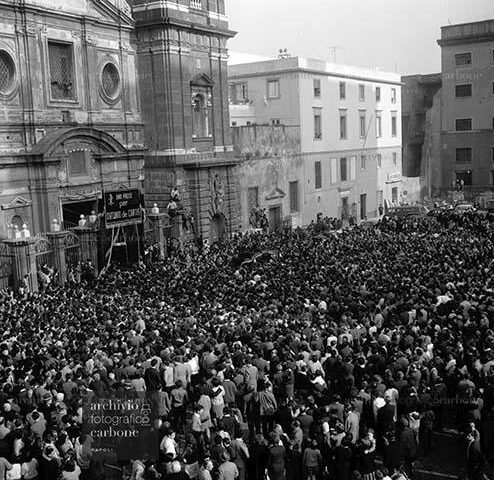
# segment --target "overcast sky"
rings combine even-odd
[[[336,47],[336,62],[365,67],[378,68],[404,74],[417,73],[431,73],[440,71],[440,49],[436,42],[440,35],[440,26],[494,18],[494,0],[226,0],[227,12],[230,19],[230,28],[238,32],[236,37],[229,42],[230,51],[275,57],[280,48],[286,48],[294,56],[324,59],[332,62],[334,53],[329,47]]]

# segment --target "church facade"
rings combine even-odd
[[[66,2],[62,0],[32,0],[20,2],[6,0],[0,7],[0,162],[0,236],[6,238],[12,229],[27,224],[32,233],[38,234],[49,230],[54,218],[66,228],[77,225],[80,216],[102,211],[103,191],[115,189],[143,189],[144,139],[136,72],[136,54],[132,40],[134,25],[129,4],[116,0]]]
[[[61,0],[5,0],[0,7],[0,176],[0,238],[10,237],[26,223],[32,235],[48,232],[55,218],[64,230],[76,226],[81,215],[100,214],[100,230],[104,230],[105,192],[119,190],[140,191],[142,204],[150,212],[155,203],[163,213],[175,199],[190,238],[215,240],[240,228],[239,196],[229,122],[226,42],[235,34],[228,29],[224,0],[83,0],[76,2]],[[110,229],[99,236],[112,237]]]

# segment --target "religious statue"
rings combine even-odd
[[[180,196],[178,188],[176,187],[177,186],[173,187],[170,193],[170,197],[172,201],[177,202],[181,201],[180,200]]]
[[[222,210],[222,206],[224,199],[225,191],[224,180],[222,174],[216,174],[213,180],[213,203],[215,212],[219,212]]]
[[[54,218],[50,227],[50,231],[53,232],[59,232],[61,229],[60,225],[57,219],[55,217],[55,220]]]
[[[26,224],[23,224],[22,227],[21,234],[21,238],[29,238],[30,236],[30,232]]]

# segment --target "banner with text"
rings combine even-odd
[[[127,190],[121,190],[108,192],[104,192],[105,219],[105,223],[107,227],[140,223],[142,222],[141,201],[140,191],[137,189],[131,189]]]

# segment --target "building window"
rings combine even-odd
[[[472,184],[472,173],[469,169],[468,171],[457,171],[455,172],[456,178],[456,185],[467,186],[471,186]]]
[[[381,138],[382,136],[382,113],[380,112],[376,112],[376,138]]]
[[[472,148],[470,147],[459,147],[461,148],[456,148],[455,153],[455,159],[456,163],[471,163],[472,159]]]
[[[0,50],[0,94],[7,95],[11,92],[15,84],[15,76],[16,70],[14,60],[8,52],[4,50]]]
[[[366,157],[365,155],[361,155],[360,158],[360,168],[363,172],[366,168]]]
[[[494,63],[494,49],[492,50],[491,51],[491,62]]]
[[[342,182],[347,181],[347,158],[342,157],[344,158],[340,158],[340,178]]]
[[[393,166],[397,166],[397,154],[398,153],[394,152],[392,154],[392,160]]]
[[[281,122],[279,118],[274,118],[276,119],[272,119],[271,122],[272,126],[278,126],[282,123]]]
[[[321,96],[321,80],[319,79],[313,79],[313,84],[314,98],[320,98]]]
[[[458,131],[471,131],[472,129],[472,119],[470,118],[463,118],[461,119],[456,119],[455,122],[455,130]]]
[[[236,121],[232,121],[231,125],[232,127],[236,127],[237,126],[237,122]]]
[[[322,170],[321,163],[320,161],[316,161],[315,164],[315,188],[317,189],[321,189],[322,187]]]
[[[229,85],[230,102],[235,104],[238,103],[248,102],[248,83],[243,83],[241,84],[233,84]]]
[[[317,140],[321,140],[322,138],[322,114],[321,109],[314,109],[313,111],[314,123],[314,139]]]
[[[359,101],[365,101],[365,85],[363,84],[359,84]]]
[[[376,87],[376,102],[380,102],[381,100],[381,87]]]
[[[472,63],[472,54],[470,53],[458,53],[460,54],[455,54],[454,59],[455,57],[455,66],[464,66],[471,65]]]
[[[248,101],[248,84],[246,83],[242,83],[244,84],[237,85],[236,90],[238,100],[243,101]]]
[[[73,62],[73,48],[72,44],[53,42],[48,42],[48,48],[50,71],[50,76],[51,98],[56,99],[69,100],[75,98]]]
[[[280,97],[279,80],[268,80],[267,83],[267,98],[270,99],[276,99]]]
[[[378,168],[382,168],[382,156],[381,154],[377,154],[377,166]]]
[[[68,160],[68,172],[69,176],[78,176],[87,174],[87,162],[90,152],[86,150],[78,150],[70,152]]]
[[[248,212],[250,213],[254,209],[258,207],[259,205],[259,191],[258,187],[249,187],[248,190],[247,194]]]
[[[366,136],[366,116],[364,112],[361,112],[359,118],[359,134],[360,138],[365,138]]]
[[[491,150],[491,161],[494,162],[494,147],[492,147]]]
[[[397,135],[397,114],[396,112],[392,112],[391,115],[391,131],[392,137],[396,137]]]
[[[392,88],[391,91],[391,101],[392,103],[396,103],[396,88]]]
[[[120,75],[118,69],[113,63],[109,62],[104,67],[102,71],[101,80],[101,84],[102,92],[104,99],[111,102],[117,99],[119,95],[120,91]]]
[[[346,114],[341,114],[340,112],[340,139],[347,139],[347,119]]]
[[[339,94],[340,100],[342,100],[346,99],[346,83],[344,82],[340,82],[339,85]]]
[[[455,86],[455,94],[456,98],[472,97],[472,84],[461,84]]]
[[[210,122],[212,115],[212,106],[211,89],[202,87],[192,87],[192,116],[193,138],[206,138],[211,137]]]
[[[290,206],[290,213],[295,213],[299,211],[298,194],[298,181],[291,181],[293,182],[289,182],[289,186]]]

